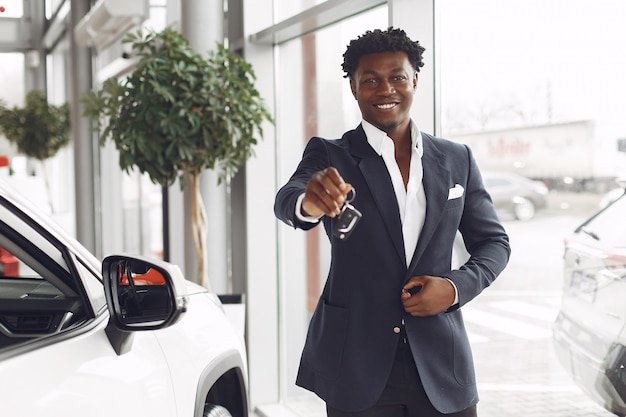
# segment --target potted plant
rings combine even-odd
[[[19,153],[37,160],[42,164],[45,183],[51,212],[54,212],[50,192],[50,186],[45,168],[44,161],[53,156],[70,141],[70,110],[67,102],[59,106],[50,105],[44,92],[39,90],[32,90],[25,96],[25,106],[9,108],[0,101],[0,132],[4,134],[9,141],[15,145]]]
[[[100,90],[88,92],[81,97],[85,115],[94,121],[94,130],[99,132],[101,144],[108,138],[112,139],[119,153],[119,166],[127,172],[136,167],[143,173],[147,173],[153,182],[165,187],[171,185],[178,179],[182,187],[191,186],[192,203],[191,207],[192,231],[198,263],[198,281],[208,288],[208,282],[204,282],[206,231],[205,211],[199,188],[200,173],[206,169],[218,169],[219,183],[236,172],[253,153],[253,148],[263,133],[261,124],[272,119],[254,85],[255,75],[251,66],[242,58],[231,53],[221,44],[205,58],[193,50],[184,36],[170,28],[158,33],[152,31],[127,34],[122,42],[130,43],[139,60],[131,75],[120,81],[112,78],[105,81]]]

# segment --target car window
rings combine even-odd
[[[626,223],[624,220],[624,215],[626,212],[626,196],[623,196],[598,214],[579,229],[579,233],[582,232],[590,238],[599,241],[603,247],[626,247]]]
[[[29,282],[37,283],[43,281],[49,282],[51,286],[58,288],[61,293],[70,296],[76,296],[75,290],[68,284],[71,280],[68,269],[59,249],[53,246],[47,247],[45,252],[14,230],[8,228],[6,224],[0,222],[0,289],[9,285],[21,285],[20,282]],[[58,252],[56,258],[62,259],[62,265],[47,256],[53,251]],[[0,291],[0,295],[5,295],[5,291]],[[17,284],[9,284],[14,281]]]
[[[54,335],[78,325],[91,317],[91,311],[84,303],[83,290],[70,272],[61,244],[45,236],[45,229],[41,228],[10,205],[0,205],[0,350]]]

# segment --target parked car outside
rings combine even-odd
[[[556,353],[562,364],[578,386],[591,398],[608,410],[619,416],[626,416],[626,198],[623,189],[622,195],[581,225],[565,240],[563,293],[560,311],[553,328],[553,339]]]
[[[600,200],[598,204],[598,209],[602,209],[618,198],[623,194],[626,187],[626,178],[620,177],[615,180],[617,186],[606,193],[604,195]]]
[[[179,268],[167,262],[141,257],[118,255],[108,256],[101,262],[45,216],[27,208],[28,203],[0,183],[0,376],[0,400],[2,415],[14,417],[179,416],[248,416],[246,351],[242,335],[233,328],[217,296],[184,278]]]
[[[548,189],[544,183],[539,181],[533,180],[514,173],[504,172],[483,172],[483,179],[487,190],[490,194],[494,203],[496,210],[502,214],[511,214],[517,219],[523,221],[527,221],[531,219],[535,216],[537,210],[545,208],[547,204],[547,199]]]

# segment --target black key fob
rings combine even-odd
[[[422,285],[418,285],[416,286],[411,288],[406,291],[412,295],[415,295],[417,293],[422,289]]]
[[[341,213],[338,217],[334,225],[333,234],[337,237],[342,240],[346,240],[350,235],[363,215],[359,211],[350,204],[346,203],[343,208]]]

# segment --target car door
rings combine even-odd
[[[626,197],[622,197],[580,226],[566,242],[564,258],[564,268],[565,278],[562,305],[562,311],[580,330],[571,336],[589,352],[594,352],[595,359],[600,362],[613,344],[617,342],[626,325],[626,230],[623,219],[626,208]]]
[[[14,417],[53,416],[176,416],[176,411],[168,368],[153,332],[137,332],[132,339],[130,351],[122,355],[117,355],[107,336],[108,311],[106,307],[102,282],[91,260],[84,259],[66,244],[69,240],[59,238],[49,227],[26,215],[10,200],[0,194],[0,376],[0,407],[2,415]]]

